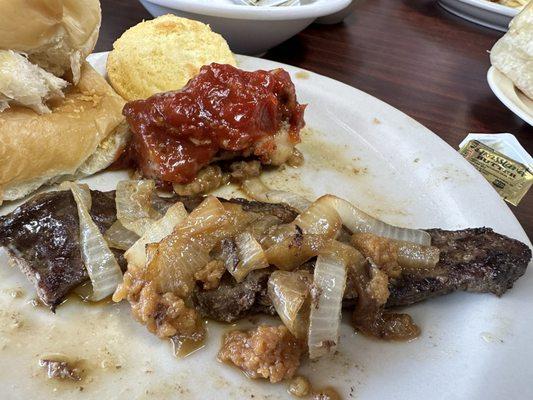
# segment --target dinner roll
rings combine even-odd
[[[56,99],[50,102],[51,112],[41,115],[29,108],[15,105],[0,113],[0,202],[19,199],[47,184],[76,179],[93,174],[109,166],[122,152],[129,138],[129,132],[124,118],[121,113],[125,102],[108,84],[105,79],[88,64],[84,62],[80,71],[80,80],[78,85],[69,87],[63,99]]]
[[[0,0],[0,49],[13,51],[25,54],[31,63],[36,64],[48,72],[60,77],[69,74],[68,80],[75,84],[79,81],[83,62],[92,51],[97,41],[101,20],[100,0]]]
[[[22,55],[13,51],[0,49],[0,112],[8,108],[12,103],[32,108],[36,113],[49,113],[50,109],[45,102],[55,98],[62,98],[64,95],[62,91],[66,88],[67,82],[46,71],[38,66],[33,64]]]
[[[511,21],[509,31],[495,44],[490,53],[491,64],[504,74],[527,96],[533,100],[533,0]]]
[[[114,44],[114,48],[108,57],[107,68],[109,80],[117,92],[127,100],[142,99],[159,92],[181,89],[188,81],[198,73],[201,66],[215,62],[223,64],[235,65],[235,60],[225,40],[218,34],[213,32],[209,26],[200,22],[170,15],[165,15],[152,20],[143,22],[127,30]]]

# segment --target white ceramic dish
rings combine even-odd
[[[363,92],[325,77],[262,59],[238,56],[238,64],[245,69],[269,69],[282,67],[289,71],[296,85],[300,102],[307,102],[306,121],[316,131],[305,135],[300,147],[306,158],[304,167],[271,173],[264,179],[271,185],[313,197],[326,193],[335,193],[352,201],[363,209],[390,222],[408,226],[458,228],[490,225],[497,231],[531,244],[513,214],[483,177],[455,151],[427,129],[401,112]],[[0,330],[0,386],[2,400],[29,399],[182,399],[291,399],[284,386],[249,380],[235,369],[214,361],[223,328],[217,325],[209,325],[209,339],[205,348],[182,360],[174,359],[169,344],[158,339],[131,318],[128,304],[87,306],[71,300],[60,307],[55,315],[44,309],[28,305],[34,291],[17,268],[8,268],[3,254],[0,258]],[[346,400],[354,398],[369,400],[396,399],[428,400],[463,399],[477,400],[524,399],[533,379],[531,333],[533,322],[530,306],[533,302],[533,275],[530,269],[502,299],[491,295],[458,293],[409,307],[408,311],[422,328],[422,337],[409,343],[388,343],[369,339],[354,333],[347,318],[342,327],[339,353],[334,357],[303,365],[300,371],[318,386],[334,385]],[[59,352],[86,360],[88,379],[78,384],[70,385],[47,381],[37,363],[39,356],[51,352]],[[106,172],[86,180],[91,187],[106,190],[114,189],[117,181],[128,177],[122,172]],[[106,54],[96,54],[89,59],[99,71],[104,71]],[[10,295],[13,288],[21,288],[22,294],[15,298]],[[226,188],[224,195],[231,195],[234,190]],[[4,207],[2,213],[13,207]]]
[[[362,1],[360,0],[352,0],[351,4],[350,4],[343,9],[333,14],[318,18],[315,22],[316,23],[329,25],[332,24],[336,24],[341,22],[347,17],[354,11],[356,6]]]
[[[220,33],[228,42],[232,50],[237,53],[257,55],[263,53],[300,32],[318,18],[338,12],[348,6],[352,0],[316,0],[307,4],[303,0],[301,6],[289,7],[257,7],[229,4],[210,3],[209,1],[183,0],[140,0],[144,7],[155,17],[170,13],[208,23],[214,31]]]
[[[504,32],[508,30],[508,26],[512,18],[518,14],[519,10],[517,9],[490,2],[485,0],[438,0],[438,3],[445,9],[450,12],[471,22],[490,28]]]
[[[493,92],[504,105],[515,114],[530,125],[533,126],[533,101],[526,96],[519,90],[515,86],[511,80],[507,76],[503,74],[495,67],[491,66],[487,74],[487,79],[490,87]]]

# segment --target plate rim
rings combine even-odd
[[[477,8],[493,12],[497,14],[504,15],[504,16],[513,17],[517,15],[520,11],[520,9],[510,7],[497,3],[493,3],[486,0],[448,0],[450,1],[454,1],[457,3],[463,3],[471,6]],[[440,4],[443,0],[439,0]]]
[[[316,18],[335,13],[348,6],[353,0],[325,0],[296,7],[264,7],[266,6],[253,7],[234,4],[220,5],[212,5],[192,0],[143,0],[145,2],[174,10],[221,18],[251,20],[285,21]]]
[[[496,73],[499,72],[496,67],[492,66],[487,70],[487,81],[491,89],[494,94],[500,101],[509,110],[525,122],[531,126],[533,126],[533,117],[529,115],[510,98],[504,94],[504,92],[500,89],[496,80]]]

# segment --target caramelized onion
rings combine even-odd
[[[147,268],[169,278],[159,282],[160,290],[170,292],[183,299],[188,299],[195,285],[194,274],[206,265],[210,260],[209,254],[215,245],[225,238],[235,236],[248,224],[258,217],[257,214],[245,213],[240,205],[232,204],[222,204],[216,197],[209,196],[168,236],[156,245],[152,245],[147,264]]]
[[[346,265],[360,271],[364,267],[366,260],[364,256],[355,248],[347,244],[334,240],[328,242],[321,252],[322,253],[327,253],[332,254],[342,259]]]
[[[187,239],[180,237],[172,237],[171,234],[169,243],[173,246],[172,251],[167,247],[158,246],[152,254],[152,260],[148,254],[148,263],[155,266],[159,270],[164,271],[165,280],[160,282],[161,290],[165,292],[171,292],[184,299],[188,298],[194,286],[195,281],[194,274],[208,264],[211,260],[209,255],[210,247],[207,246],[197,237]]]
[[[329,239],[324,235],[304,234],[300,231],[286,238],[281,242],[270,247],[265,252],[269,264],[273,265],[282,270],[293,270],[310,259],[318,255],[321,249],[328,243]]]
[[[117,218],[123,226],[141,236],[150,228],[154,221],[162,216],[152,206],[152,197],[155,190],[155,182],[152,180],[130,180],[119,182],[116,189],[116,198],[115,198],[117,213]]]
[[[80,186],[72,182],[68,184],[77,205],[80,231],[80,243],[82,258],[92,284],[92,294],[88,299],[92,301],[99,301],[112,294],[115,290],[122,280],[122,272],[112,252],[107,245],[105,239],[92,219],[88,211],[91,207],[91,196],[88,187],[84,186]]]
[[[266,231],[261,239],[261,244],[264,248],[268,248],[273,246],[283,241],[288,238],[293,237],[297,234],[302,234],[302,231],[294,224],[290,223],[286,224],[275,225],[271,227]]]
[[[424,269],[426,270],[434,268],[438,262],[440,257],[440,251],[437,247],[419,245],[414,243],[385,238],[369,233],[357,233],[352,235],[351,243],[367,257],[372,259],[392,277],[397,277],[403,271],[415,272],[417,270]]]
[[[104,236],[109,247],[122,250],[127,250],[139,239],[139,235],[127,229],[118,220],[105,232]]]
[[[406,241],[422,245],[429,246],[431,242],[431,238],[429,234],[423,230],[415,229],[403,228],[391,225],[377,219],[360,210],[347,201],[332,195],[326,195],[318,199],[323,201],[331,207],[336,210],[342,221],[345,226],[354,233],[372,233],[376,235],[392,239]]]
[[[294,223],[301,228],[304,234],[313,234],[322,235],[330,239],[336,237],[339,233],[342,226],[342,222],[340,217],[335,208],[331,206],[327,196],[323,196],[309,206],[307,210],[302,213],[295,219]]]
[[[242,182],[241,188],[247,196],[257,201],[268,202],[268,200],[265,195],[270,189],[264,183],[260,178],[252,178],[246,180]]]
[[[299,212],[303,212],[313,203],[304,197],[291,192],[278,190],[272,190],[265,193],[265,197],[269,203],[285,203]]]
[[[347,276],[346,263],[342,258],[333,253],[319,254],[315,267],[313,281],[313,297],[311,305],[308,338],[309,355],[311,359],[315,359],[333,351],[337,345],[339,337],[339,329],[341,317],[342,300],[345,289]]]
[[[285,203],[299,212],[303,212],[310,206],[312,202],[302,196],[299,195],[292,192],[277,190],[272,190],[263,183],[260,178],[251,178],[253,179],[248,179],[243,182],[242,187],[243,191],[251,198],[255,200],[270,203]]]
[[[147,244],[152,243],[157,243],[172,233],[175,227],[187,218],[188,214],[182,203],[174,203],[167,211],[163,217],[156,221],[148,231],[140,238],[126,251],[125,256],[128,263],[128,269],[145,266],[146,261],[146,253],[145,249]]]
[[[251,233],[247,232],[243,232],[235,237],[234,241],[236,245],[239,261],[235,268],[230,268],[229,271],[238,283],[242,282],[249,272],[254,270],[267,268],[269,265],[267,258],[260,244],[255,239]]]
[[[191,182],[187,184],[180,184],[174,183],[173,186],[174,192],[183,196],[192,196],[206,193],[218,188],[224,184],[224,178],[220,167],[213,165],[209,165],[198,172],[196,178]]]
[[[288,271],[275,271],[269,276],[268,287],[268,295],[277,313],[284,324],[295,337],[299,339],[305,339],[307,335],[307,331],[309,322],[309,306],[308,301],[310,286],[312,279],[311,275],[306,271],[286,272]],[[303,307],[305,303],[307,306]]]
[[[216,230],[222,228],[222,224],[227,220],[226,210],[220,201],[215,196],[208,196],[199,206],[194,209],[184,223],[177,227],[174,233],[176,235],[186,236],[191,237],[196,235],[209,234],[209,233],[216,234]]]
[[[324,195],[313,203],[301,196],[293,193],[275,190],[270,190],[258,177],[244,181],[242,187],[243,191],[251,198],[258,201],[273,203],[285,203],[294,208],[301,213],[307,210],[311,204],[315,205],[314,217],[318,217],[321,213],[325,219],[331,218],[330,223],[335,219],[333,212],[334,210],[344,225],[354,233],[372,233],[383,237],[410,242],[422,245],[429,246],[431,242],[431,238],[429,234],[423,230],[404,228],[391,225],[379,220],[360,210],[347,201],[338,197],[331,195]],[[318,223],[315,229],[321,225]],[[319,233],[315,231],[309,233]],[[303,216],[304,221],[307,217]]]
[[[440,258],[440,249],[432,246],[422,246],[407,242],[400,242],[398,249],[398,262],[405,270],[420,269],[426,269],[435,267]]]

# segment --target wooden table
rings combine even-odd
[[[411,116],[429,128],[455,149],[468,132],[512,132],[529,152],[533,154],[533,129],[505,108],[492,93],[486,81],[489,59],[487,52],[502,34],[465,21],[448,13],[437,5],[435,0],[363,0],[357,7],[355,13],[340,24],[330,26],[314,25],[266,54],[265,58],[301,67],[338,80],[362,90],[388,103]],[[152,18],[136,0],[102,0],[103,20],[100,37],[96,51],[111,50],[113,41],[126,29],[142,20]],[[518,207],[510,206],[531,239],[533,237],[533,189]]]

